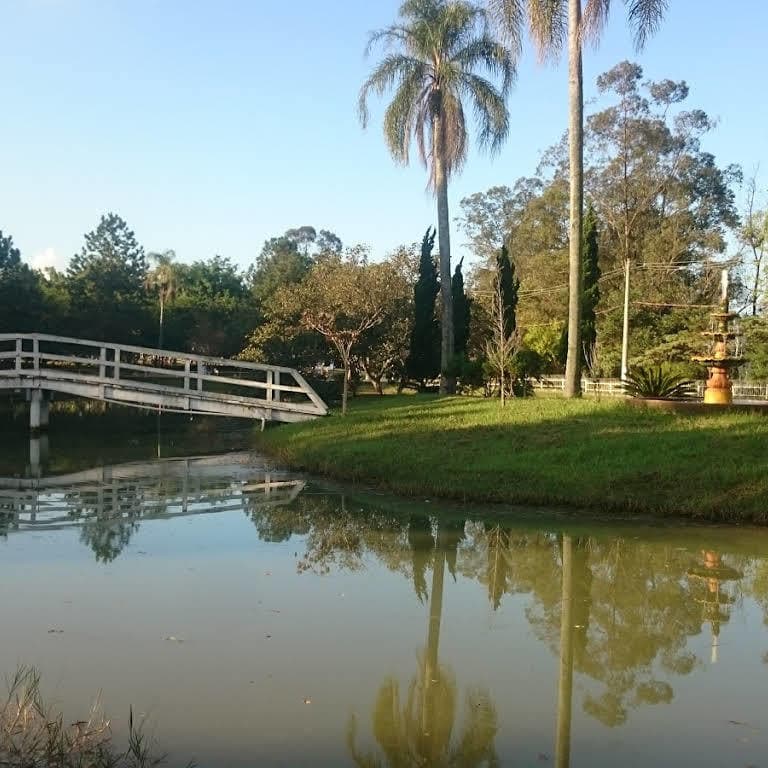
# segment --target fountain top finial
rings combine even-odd
[[[728,267],[722,269],[721,276],[721,299],[724,304],[728,302],[728,298],[729,278]]]

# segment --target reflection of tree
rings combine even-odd
[[[133,536],[139,529],[139,521],[133,518],[105,518],[93,517],[83,523],[80,532],[81,542],[91,548],[96,558],[97,562],[108,563],[116,559],[128,544]]]
[[[81,519],[80,541],[91,548],[98,562],[109,563],[118,557],[139,527],[144,489],[135,483],[113,484],[101,486],[96,490],[86,490],[70,492],[65,495],[68,506],[68,516],[74,520]]]
[[[494,746],[497,729],[496,711],[488,692],[478,688],[467,691],[465,698],[466,718],[458,738],[452,740],[456,715],[457,693],[455,679],[450,669],[439,662],[439,646],[442,612],[445,565],[454,572],[457,546],[462,537],[463,525],[445,526],[444,532],[438,523],[431,521],[429,527],[437,530],[431,548],[424,547],[425,537],[416,534],[425,531],[425,519],[417,519],[413,537],[414,587],[419,600],[426,594],[425,568],[428,561],[432,568],[432,577],[426,647],[419,657],[418,673],[409,684],[405,700],[401,705],[399,685],[395,679],[387,679],[379,689],[373,715],[373,733],[383,755],[383,761],[373,752],[361,753],[356,744],[357,722],[354,716],[350,719],[348,731],[348,747],[354,763],[362,768],[385,766],[393,768],[452,766],[498,766],[498,760]]]
[[[574,669],[595,681],[599,688],[589,687],[583,702],[584,710],[608,726],[625,722],[629,708],[672,700],[673,691],[667,680],[670,675],[690,673],[697,660],[687,649],[688,638],[701,632],[701,613],[691,595],[691,586],[685,577],[691,554],[661,544],[615,539],[574,538],[548,533],[510,530],[499,526],[485,527],[475,524],[468,526],[470,544],[462,554],[460,570],[486,584],[491,605],[497,609],[505,594],[531,593],[532,601],[526,608],[526,616],[539,637],[557,653],[569,642]],[[570,548],[570,637],[561,639],[564,605],[562,589],[566,542]]]
[[[561,727],[568,723],[571,671],[585,676],[581,705],[586,712],[608,726],[622,725],[635,707],[672,701],[674,693],[671,683],[674,676],[690,674],[699,661],[688,649],[689,638],[701,633],[703,622],[713,620],[702,608],[701,585],[689,576],[695,562],[687,549],[659,542],[617,537],[572,536],[474,521],[453,523],[423,514],[389,513],[335,496],[306,496],[290,507],[253,516],[262,536],[279,531],[285,538],[296,532],[305,536],[306,552],[299,567],[323,572],[336,567],[361,568],[368,553],[378,558],[384,565],[411,578],[418,599],[435,607],[435,590],[428,591],[429,572],[434,580],[447,568],[484,584],[493,610],[500,608],[505,595],[530,594],[525,614],[536,635],[561,657],[561,670],[566,670],[561,686]],[[749,572],[753,596],[768,608],[768,568],[753,567]],[[386,696],[405,713],[412,707],[410,688],[403,704],[394,684],[388,684]],[[431,679],[425,671],[413,683]],[[436,558],[438,529],[442,554]],[[424,663],[438,665],[427,653]],[[722,595],[717,605],[726,605]]]
[[[350,499],[343,494],[324,494],[306,493],[290,504],[278,507],[269,507],[259,504],[259,498],[245,499],[245,509],[256,527],[260,538],[267,541],[285,541],[296,535],[304,538],[304,552],[298,563],[298,570],[325,574],[336,568],[358,570],[363,566],[366,553],[372,554],[390,570],[402,573],[412,579],[417,596],[423,601],[427,594],[425,575],[433,559],[432,520],[426,516],[384,512],[368,504]],[[457,542],[463,528],[463,521],[444,533],[445,542]],[[446,556],[450,571],[455,572],[456,543]]]

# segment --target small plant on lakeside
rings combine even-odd
[[[630,369],[625,384],[625,391],[633,397],[644,398],[675,399],[688,399],[694,394],[694,382],[687,378],[670,370],[663,366],[647,367],[638,366]]]
[[[86,718],[65,726],[63,715],[55,712],[45,704],[40,691],[40,675],[34,668],[21,666],[10,681],[6,699],[0,703],[0,765],[4,768],[151,768],[165,763],[165,756],[154,756],[140,726],[134,727],[132,709],[129,718],[128,745],[124,752],[113,747],[110,723],[101,712],[100,701],[96,701]]]

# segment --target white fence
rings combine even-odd
[[[582,390],[584,394],[612,397],[626,397],[621,379],[596,379],[582,378]],[[733,384],[733,395],[735,399],[744,400],[768,400],[768,383],[741,381],[735,380]],[[545,376],[538,380],[530,380],[534,390],[558,392],[564,391],[565,380],[563,376]],[[695,384],[697,396],[703,397],[705,386],[705,381],[696,381]]]

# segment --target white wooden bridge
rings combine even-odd
[[[254,462],[254,455],[246,452],[219,456],[164,459],[102,467],[61,475],[28,478],[0,477],[0,532],[30,529],[57,529],[81,525],[91,520],[104,524],[235,511],[250,513],[254,510],[290,504],[305,488],[305,481],[270,469],[262,464]]]
[[[301,421],[327,415],[327,406],[298,371],[290,368],[127,345],[41,334],[0,334],[0,390],[28,391],[30,402],[30,426],[34,431],[48,424],[48,398],[44,393],[56,392],[139,408],[158,409],[169,412],[240,417],[266,421]]]

